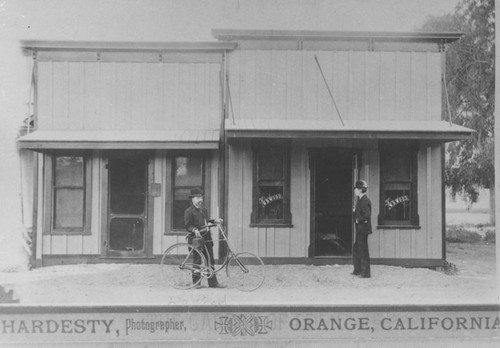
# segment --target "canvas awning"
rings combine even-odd
[[[228,139],[233,138],[346,138],[369,139],[421,139],[441,141],[445,142],[466,139],[471,136],[474,130],[444,121],[407,121],[385,120],[370,121],[362,120],[345,120],[344,125],[338,120],[312,120],[303,119],[299,120],[273,119],[226,119],[225,123],[226,129],[226,135]]]
[[[35,150],[64,149],[217,149],[219,146],[219,130],[173,130],[167,131],[135,130],[125,130],[103,131],[91,130],[83,131],[79,130],[71,131],[37,130],[33,132],[21,137],[17,140],[19,148],[23,148]]]

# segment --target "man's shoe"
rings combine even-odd
[[[370,275],[365,275],[361,274],[357,276],[360,278],[370,278]]]
[[[359,276],[360,274],[361,273],[353,272],[349,274],[352,274],[350,275]]]
[[[227,288],[227,286],[219,283],[218,283],[213,286],[209,286],[212,288]]]

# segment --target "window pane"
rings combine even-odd
[[[184,213],[191,203],[191,201],[189,200],[176,200],[173,205],[173,209],[172,224],[173,229],[178,229],[183,230],[185,229],[184,218]]]
[[[113,218],[110,222],[110,249],[115,250],[139,251],[144,249],[144,223],[142,219],[136,218]]]
[[[75,157],[61,156],[55,158],[55,186],[83,186],[84,174],[84,164],[83,157]]]
[[[281,149],[269,148],[271,149],[261,150],[259,154],[259,179],[264,180],[279,180],[283,178],[283,173],[284,167],[283,163],[284,159],[284,151]]]
[[[284,203],[283,191],[283,187],[279,186],[259,186],[259,194],[258,205],[259,203],[258,218],[261,219],[283,219]]]
[[[202,186],[203,176],[203,159],[200,157],[176,157],[175,160],[175,187],[184,186]]]
[[[412,157],[410,151],[398,150],[396,151],[390,151],[386,152],[383,156],[383,160],[382,167],[384,171],[384,177],[386,181],[392,181],[401,180],[405,181],[410,180],[411,174],[411,159]]]
[[[110,174],[110,209],[113,214],[143,214],[146,204],[147,188],[147,158],[115,158],[109,160],[111,169]]]
[[[83,228],[84,224],[84,193],[83,189],[55,189],[54,206],[54,228],[58,229],[61,228]]]
[[[189,196],[193,188],[198,188],[204,191],[203,181],[204,159],[203,157],[176,157],[173,164],[174,168],[173,187],[172,222],[172,229],[185,230],[184,221],[184,211],[188,208],[191,203]]]
[[[410,213],[411,191],[409,183],[388,183],[385,187],[384,205],[385,219],[389,220],[410,221]]]

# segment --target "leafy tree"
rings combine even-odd
[[[494,0],[462,0],[455,9],[454,13],[441,16],[428,17],[421,30],[433,32],[460,32],[464,34],[461,39],[449,46],[446,53],[446,84],[447,98],[444,98],[443,112],[450,112],[452,122],[476,130],[470,140],[449,143],[447,147],[445,175],[445,184],[451,188],[453,194],[462,194],[473,202],[477,202],[478,188],[485,188],[490,189],[490,203],[494,202],[494,104],[495,78],[495,45]],[[490,221],[494,224],[494,204],[490,204]]]

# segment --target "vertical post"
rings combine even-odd
[[[495,206],[495,220],[496,222],[500,221],[500,205],[497,200],[500,192],[500,128],[500,122],[495,122],[494,128],[495,134],[494,148],[495,178],[495,199],[497,203]],[[495,88],[495,109],[495,119],[500,121],[500,112],[498,107],[500,104],[500,88]],[[500,261],[500,243],[499,241],[500,233],[497,228],[495,228],[496,248],[496,260],[498,265]],[[500,53],[498,42],[495,48],[495,61],[497,68],[500,61],[499,57]],[[500,290],[500,267],[496,267],[497,273],[496,279],[497,281],[497,290]],[[500,81],[500,73],[498,67],[495,71],[495,81]],[[500,4],[500,0],[495,0],[495,8],[499,8]]]
[[[442,198],[441,207],[441,217],[442,219],[441,230],[442,255],[443,265],[446,260],[446,207],[445,184],[445,146],[446,145],[442,144],[440,153],[441,159],[441,200]],[[449,108],[449,104],[447,91],[446,84],[446,49],[445,44],[440,44],[441,64],[442,89],[442,93],[444,93],[444,99],[442,96],[441,108],[446,108],[446,110],[441,110],[441,119],[444,120],[446,119],[445,115],[447,109],[450,124],[451,126],[451,112]]]
[[[226,178],[228,177],[227,160],[227,140],[225,132],[225,121],[227,113],[227,98],[226,91],[227,87],[226,83],[227,69],[227,51],[223,51],[220,76],[221,86],[221,96],[222,106],[220,130],[219,155],[219,164],[218,168],[219,182],[219,206],[220,216],[226,225],[226,233],[229,233],[227,228],[228,224],[227,217],[227,187]],[[223,259],[227,252],[226,243],[219,243],[219,259]]]

